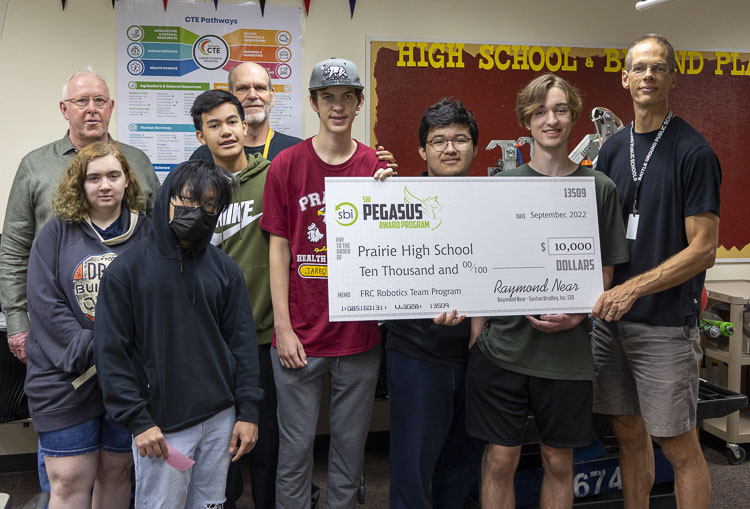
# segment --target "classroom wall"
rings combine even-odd
[[[359,0],[351,20],[348,0],[312,0],[309,15],[304,20],[303,63],[306,74],[314,63],[330,56],[344,57],[357,61],[364,73],[368,36],[437,40],[493,41],[563,45],[611,47],[624,46],[638,34],[655,31],[666,35],[677,48],[688,49],[750,51],[750,41],[747,37],[747,21],[750,17],[750,3],[745,0],[723,0],[719,2],[700,0],[678,0],[641,12],[634,10],[635,0],[528,0],[513,2],[494,0]],[[3,220],[11,183],[20,159],[31,150],[61,137],[67,126],[58,108],[62,83],[72,70],[92,63],[108,81],[115,98],[115,16],[109,0],[69,0],[63,12],[60,0],[9,0],[0,48],[3,78],[0,82],[0,95],[3,99],[4,119],[0,126],[0,226]],[[306,137],[317,131],[317,117],[304,106],[303,132]],[[367,128],[363,115],[355,122],[354,136],[364,142]],[[732,276],[747,274],[747,265],[723,264]],[[268,0],[267,5],[303,5],[303,0]],[[111,132],[116,137],[116,116],[112,117]],[[409,83],[403,83],[404,94],[409,94]],[[613,93],[623,92],[613,84]],[[162,0],[136,0],[158,2]]]

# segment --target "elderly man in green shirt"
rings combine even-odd
[[[52,217],[51,200],[59,179],[79,150],[92,143],[109,139],[108,128],[114,106],[106,82],[90,68],[71,75],[65,82],[59,108],[69,125],[67,133],[59,140],[32,151],[23,158],[16,173],[9,196],[0,245],[0,299],[7,322],[8,343],[12,353],[24,363],[26,358],[25,344],[29,329],[26,296],[27,268],[30,250],[34,239],[45,223]],[[159,182],[150,161],[144,152],[134,147],[116,142],[125,155],[136,174],[142,189],[144,204],[149,215],[159,186]]]

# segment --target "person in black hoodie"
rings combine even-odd
[[[257,341],[249,298],[243,275],[236,263],[209,242],[219,215],[230,203],[232,192],[231,174],[207,161],[189,161],[174,168],[160,190],[153,212],[153,227],[149,235],[111,265],[101,284],[97,312],[95,352],[107,414],[133,432],[136,481],[136,507],[147,506],[151,508],[200,507],[223,504],[227,467],[252,449],[257,440],[258,407],[263,393],[258,381]],[[196,462],[184,471],[168,465],[182,454]]]
[[[469,322],[454,311],[449,314],[443,313],[434,320],[422,319],[394,320],[385,322],[388,332],[388,376],[391,438],[390,447],[390,508],[395,509],[416,509],[433,507],[448,509],[462,509],[471,490],[478,481],[484,443],[467,435],[464,419],[464,388],[470,332]],[[420,154],[427,164],[426,176],[435,177],[466,176],[477,150],[478,130],[474,117],[457,99],[444,99],[426,109],[419,126]]]

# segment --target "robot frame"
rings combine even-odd
[[[584,161],[589,161],[594,168],[599,150],[606,140],[623,128],[623,123],[613,112],[606,108],[596,107],[591,110],[590,117],[595,129],[595,134],[586,134],[569,155],[570,160],[580,165]],[[520,147],[526,144],[531,145],[531,156],[533,157],[534,146],[532,137],[521,137],[516,140],[491,140],[485,149],[489,151],[499,147],[503,154],[498,160],[497,165],[488,168],[488,175],[493,176],[500,172],[514,168],[521,164]]]

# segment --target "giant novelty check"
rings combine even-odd
[[[594,177],[395,178],[380,182],[369,178],[326,178],[326,213],[329,305],[330,321],[417,318],[431,318],[444,311],[456,310],[469,316],[478,316],[589,312],[603,289]]]

